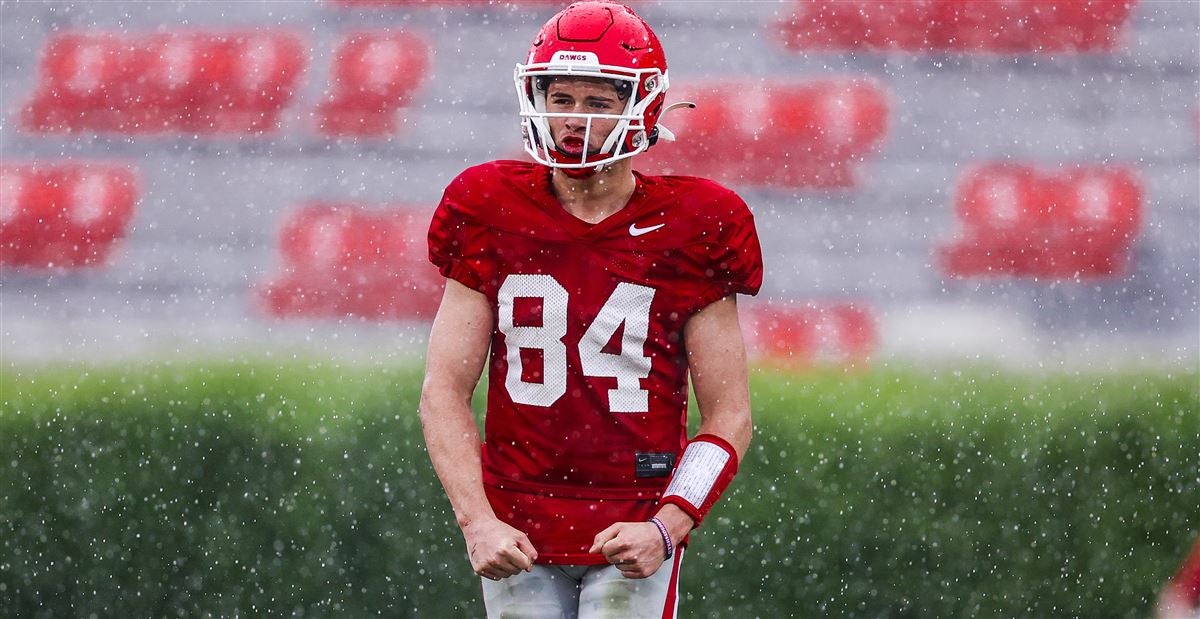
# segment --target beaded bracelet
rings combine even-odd
[[[665,549],[665,559],[669,559],[672,557],[674,549],[674,545],[664,523],[656,517],[652,517],[649,521],[657,527],[662,537]]]

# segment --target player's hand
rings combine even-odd
[[[658,528],[652,522],[619,522],[611,525],[596,535],[589,553],[603,553],[609,563],[617,567],[625,578],[637,579],[646,578],[654,574],[665,561],[665,550],[662,536]]]
[[[515,575],[522,571],[532,571],[533,564],[537,557],[537,551],[524,533],[498,519],[493,518],[473,522],[462,529],[467,545],[473,571],[481,576],[495,581]]]

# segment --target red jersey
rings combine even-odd
[[[567,214],[551,190],[551,169],[526,162],[498,161],[470,168],[449,184],[434,216],[429,234],[430,258],[444,275],[486,295],[495,312],[482,460],[484,485],[497,516],[528,534],[539,553],[539,562],[604,563],[604,556],[585,554],[595,534],[614,522],[649,518],[675,463],[686,444],[687,365],[683,326],[692,315],[715,301],[735,293],[756,294],[762,282],[761,252],[751,213],[737,194],[703,178],[636,176],[636,191],[623,209],[594,225]]]

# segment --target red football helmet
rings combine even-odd
[[[641,153],[668,131],[657,124],[669,84],[665,56],[657,37],[650,27],[626,5],[600,0],[586,0],[573,3],[548,21],[534,38],[526,64],[517,64],[514,78],[519,100],[525,150],[538,162],[551,167],[567,169],[593,169]],[[619,92],[626,93],[624,111],[619,114],[547,114],[546,93],[551,77],[597,77],[613,80]],[[565,116],[586,118],[589,134],[594,119],[610,119],[618,122],[598,152],[569,155],[559,151],[553,139],[548,118]]]

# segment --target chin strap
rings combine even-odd
[[[566,175],[567,177],[575,179],[585,179],[594,176],[605,164],[600,163],[595,166],[586,168],[559,168],[558,170]]]
[[[660,120],[657,126],[657,138],[665,141],[672,142],[677,139],[674,133],[662,124],[661,118],[665,118],[666,115],[673,110],[681,108],[694,109],[697,107],[695,103],[684,101],[675,103],[667,107],[660,116]]]

